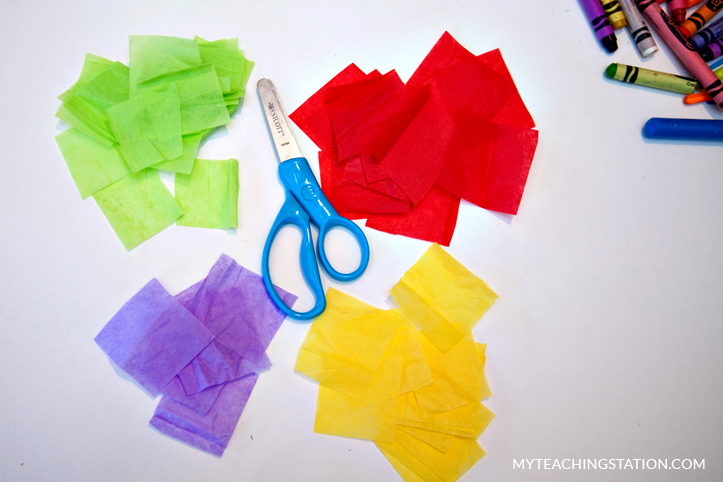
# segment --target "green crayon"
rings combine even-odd
[[[690,94],[701,87],[699,83],[695,78],[660,72],[638,67],[615,63],[611,63],[607,68],[605,72],[607,77],[615,80],[642,85],[653,88],[686,94]]]

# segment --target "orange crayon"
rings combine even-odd
[[[685,38],[689,38],[705,25],[709,21],[723,8],[723,0],[707,0],[704,4],[699,7],[690,17],[678,27],[681,33]]]
[[[698,103],[711,101],[713,100],[707,92],[699,92],[691,94],[685,96],[683,101],[687,105],[697,104]]]

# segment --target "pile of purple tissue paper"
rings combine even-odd
[[[226,448],[261,371],[272,366],[265,352],[285,317],[268,296],[261,276],[239,265],[224,253],[211,269],[207,277],[174,297],[170,295],[156,279],[152,280],[127,302],[94,339],[108,357],[153,396],[163,395],[149,424],[160,431],[176,439],[220,457]],[[292,306],[298,297],[277,287],[277,291],[287,306]]]

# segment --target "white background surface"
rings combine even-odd
[[[445,29],[475,54],[499,47],[542,134],[518,217],[511,219],[463,202],[449,252],[490,285],[501,297],[473,330],[477,340],[488,344],[487,372],[493,396],[484,403],[498,415],[479,440],[487,454],[462,480],[710,481],[723,479],[723,358],[721,354],[723,165],[722,145],[646,142],[639,133],[649,117],[722,118],[721,110],[708,106],[685,107],[680,96],[607,81],[603,69],[612,61],[683,73],[666,50],[643,62],[625,30],[618,32],[620,50],[612,56],[602,52],[576,1],[545,2],[441,1],[144,1],[4,2],[0,18],[0,156],[0,481],[170,481],[401,480],[372,442],[313,434],[317,385],[293,372],[296,356],[309,325],[285,322],[269,349],[274,368],[262,374],[223,458],[218,459],[159,434],[147,424],[157,403],[117,373],[92,339],[123,303],[155,276],[173,295],[203,277],[222,252],[258,273],[263,242],[283,198],[273,152],[253,85],[263,76],[274,80],[289,113],[351,61],[366,71],[396,69],[405,82]],[[236,233],[173,226],[127,253],[92,199],[81,201],[53,138],[62,126],[53,115],[60,103],[54,98],[77,79],[85,51],[128,62],[128,34],[156,34],[213,39],[238,36],[247,56],[257,62],[241,111],[202,145],[199,158],[237,158],[240,162],[240,226]],[[381,308],[386,306],[389,289],[426,249],[428,243],[365,229],[372,248],[372,261],[362,280],[339,288]],[[705,458],[705,471],[513,471],[512,460],[524,458]],[[297,269],[294,231],[285,234],[273,257],[275,282],[309,300]],[[296,129],[302,149],[316,169],[315,146]],[[351,266],[355,260],[341,255],[349,246],[337,241],[336,261]]]

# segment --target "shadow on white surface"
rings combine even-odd
[[[385,302],[389,307],[389,309],[395,309],[400,308],[400,306],[396,301],[391,294],[386,298]],[[416,326],[416,321],[415,324]]]
[[[499,219],[503,222],[508,225],[511,225],[513,220],[514,220],[514,215],[499,212],[490,210],[488,210],[493,216]]]
[[[174,442],[185,446],[205,455],[218,459],[221,459],[222,456],[218,456],[209,452],[207,452],[187,443],[187,442],[177,439],[159,430],[149,422],[148,427],[152,429],[156,433]]]
[[[202,146],[211,141],[217,139],[229,136],[229,132],[226,125],[215,128],[202,142],[199,147],[199,153]]]
[[[113,369],[119,377],[127,381],[128,381],[134,385],[151,399],[157,398],[152,395],[141,385],[133,378],[126,372],[122,369],[111,359],[104,353],[109,362]]]
[[[665,139],[649,138],[644,136],[641,128],[641,137],[644,143],[649,144],[679,145],[692,146],[713,146],[718,145],[723,146],[723,140],[709,140],[687,139]],[[695,152],[690,152],[691,156],[695,156]]]

